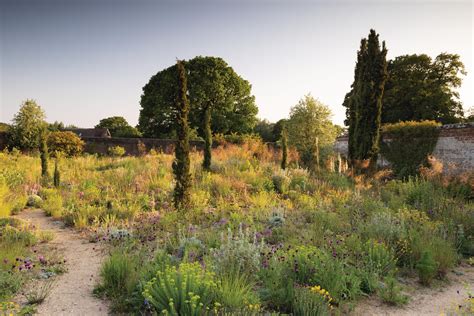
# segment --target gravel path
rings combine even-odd
[[[395,316],[450,315],[470,315],[470,312],[466,310],[469,293],[474,293],[474,267],[465,264],[455,268],[448,275],[448,280],[447,284],[433,287],[424,287],[418,284],[412,284],[415,288],[410,291],[410,299],[407,305],[401,307],[389,306],[377,299],[370,299],[360,302],[356,309],[355,315],[374,316]],[[464,313],[455,312],[459,306]]]
[[[97,281],[102,260],[105,255],[98,244],[89,243],[86,239],[82,238],[78,232],[69,228],[65,228],[62,222],[55,221],[53,218],[45,216],[43,210],[25,210],[16,217],[29,221],[40,229],[52,231],[55,236],[48,244],[58,249],[61,254],[65,257],[68,271],[61,275],[57,276],[57,280],[54,287],[49,295],[43,303],[38,306],[37,311],[37,315],[85,315],[89,316],[96,315],[108,315],[108,309],[107,303],[93,296],[92,292]]]

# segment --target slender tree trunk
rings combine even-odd
[[[203,169],[207,171],[210,171],[212,155],[212,141],[211,118],[211,106],[209,105],[208,104],[204,110],[204,125],[203,129],[204,133],[204,137],[205,145],[204,152]]]
[[[41,136],[40,143],[40,149],[41,169],[41,174],[44,179],[46,179],[49,177],[48,172],[48,157],[49,159],[48,150],[46,139],[48,137],[46,136],[46,132],[43,132]]]
[[[286,127],[283,127],[281,135],[282,157],[281,166],[281,167],[284,171],[287,167],[288,147],[287,141],[287,132]]]

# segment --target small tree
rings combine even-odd
[[[40,149],[41,169],[41,174],[44,180],[49,178],[48,169],[48,162],[49,156],[48,152],[46,131],[43,131],[43,133],[40,137],[40,146],[39,151]]]
[[[46,125],[44,112],[39,105],[38,106],[34,100],[26,100],[21,106],[19,112],[14,117],[11,125],[9,129],[10,146],[20,149],[28,151],[38,150],[40,146],[41,137]]]
[[[55,159],[55,164],[53,180],[54,185],[56,188],[60,186],[60,172],[58,166],[58,158]]]
[[[48,148],[51,156],[56,157],[57,154],[60,153],[65,156],[69,157],[79,155],[83,150],[85,144],[75,133],[68,131],[57,131],[49,133],[47,142]]]
[[[175,176],[176,182],[174,190],[174,204],[177,209],[182,209],[189,205],[190,198],[191,176],[190,172],[189,125],[188,119],[189,109],[189,102],[187,96],[187,85],[186,70],[182,61],[177,61],[178,81],[178,85],[179,89],[176,101],[176,120],[177,141],[175,148],[175,160],[173,163],[173,171]]]
[[[291,108],[289,120],[286,123],[289,144],[295,147],[300,155],[303,164],[310,169],[315,170],[318,164],[320,153],[324,158],[332,149],[332,145],[336,139],[337,130],[335,126],[331,121],[331,112],[329,108],[314,98],[310,95],[307,95],[297,103],[298,104]]]
[[[283,127],[281,135],[281,142],[282,154],[281,167],[284,171],[287,167],[288,147],[287,133],[286,127]]]

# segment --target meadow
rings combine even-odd
[[[115,314],[159,315],[335,315],[351,313],[366,297],[374,297],[390,305],[402,305],[410,301],[409,286],[398,281],[404,278],[413,279],[427,287],[442,287],[448,272],[462,262],[473,262],[474,206],[469,184],[452,181],[448,182],[432,170],[406,181],[394,180],[384,170],[369,178],[351,176],[350,171],[340,172],[324,169],[312,173],[298,166],[296,153],[290,152],[290,167],[285,171],[280,169],[280,153],[257,140],[248,139],[243,145],[224,144],[213,150],[213,161],[210,172],[201,170],[202,154],[195,152],[191,154],[193,182],[189,209],[177,212],[173,207],[172,198],[174,183],[171,165],[175,156],[154,151],[140,157],[101,157],[90,155],[59,159],[60,184],[57,188],[41,179],[40,158],[34,155],[27,156],[16,151],[0,153],[0,298],[4,310],[32,279],[46,272],[62,273],[61,260],[56,253],[38,253],[38,244],[49,242],[50,235],[11,216],[35,207],[85,234],[90,242],[103,244],[109,253],[102,266],[94,294],[111,302],[111,312]],[[54,170],[54,162],[50,161],[50,170]]]

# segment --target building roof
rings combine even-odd
[[[65,129],[65,131],[69,131],[73,132],[82,138],[86,137],[102,137],[109,138],[112,136],[107,128],[76,128],[74,129]]]

